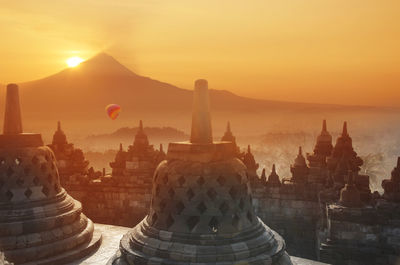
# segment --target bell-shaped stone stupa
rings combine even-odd
[[[0,135],[0,250],[4,252],[6,259],[14,264],[61,264],[86,255],[100,244],[101,235],[96,232],[94,236],[94,225],[82,212],[81,204],[70,197],[60,185],[59,177],[55,157],[50,148],[44,145],[40,134],[33,134],[23,133],[18,90],[18,85],[10,84],[7,88],[6,106],[4,124],[4,134]]]
[[[167,159],[160,163],[154,174],[153,181],[152,200],[148,216],[121,239],[119,252],[108,262],[113,265],[132,264],[247,264],[292,264],[290,258],[286,252],[284,240],[280,236],[265,225],[255,214],[253,206],[249,180],[246,174],[246,167],[235,155],[235,145],[231,142],[213,142],[212,135],[207,80],[197,80],[195,84],[191,138],[190,142],[171,143],[168,150]]]

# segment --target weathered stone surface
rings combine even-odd
[[[246,166],[236,157],[232,142],[222,142],[215,144],[207,140],[211,134],[211,126],[208,127],[208,98],[207,91],[198,91],[199,95],[195,95],[193,122],[191,143],[175,143],[170,146],[166,160],[160,163],[153,176],[152,198],[149,215],[139,224],[123,237],[120,244],[120,249],[108,264],[133,264],[236,264],[240,263],[251,264],[293,264],[285,250],[285,244],[282,238],[275,232],[271,230],[255,215],[249,177]],[[200,89],[198,85],[205,83],[199,80],[196,84],[196,90]],[[166,250],[165,243],[172,243]],[[203,90],[208,88],[201,86]]]
[[[82,214],[81,204],[70,197],[61,186],[55,158],[50,148],[42,145],[40,135],[34,137],[22,133],[22,125],[15,126],[16,119],[20,119],[19,115],[14,115],[19,109],[19,104],[14,103],[18,100],[18,87],[12,86],[11,96],[7,98],[7,106],[12,106],[6,110],[5,129],[6,135],[0,135],[0,249],[4,250],[5,256],[9,261],[19,264],[31,262],[38,264],[57,264],[61,257],[73,257],[77,249],[83,249],[86,254],[88,249],[87,244],[93,239],[93,223]],[[97,236],[95,246],[99,244],[101,236]],[[11,97],[12,103],[8,102]]]

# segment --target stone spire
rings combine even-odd
[[[4,129],[3,131],[4,135],[11,135],[20,134],[23,132],[22,125],[20,105],[19,96],[19,90],[17,84],[8,84],[7,87],[5,108]]]
[[[260,176],[261,181],[266,183],[268,180],[266,176],[266,172],[265,168],[262,169],[261,178]]]
[[[332,137],[328,131],[327,130],[327,125],[326,120],[323,120],[322,130],[320,134],[317,138],[317,140],[316,144],[314,148],[314,153],[313,155],[309,155],[308,157],[309,161],[310,159],[318,163],[320,163],[324,160],[325,160],[327,156],[331,155],[332,150],[333,148],[332,141]]]
[[[60,146],[68,144],[66,135],[65,134],[62,130],[61,127],[61,123],[59,120],[57,123],[57,129],[53,136],[53,139],[52,144],[54,145],[58,145],[60,149]]]
[[[196,80],[194,93],[193,104],[192,120],[191,135],[190,142],[200,144],[208,144],[213,142],[212,137],[211,120],[209,102],[208,82],[204,79]]]
[[[348,179],[347,183],[340,193],[340,198],[339,203],[347,207],[359,207],[361,206],[360,193],[354,184],[353,173],[350,169],[348,175]]]
[[[203,93],[195,92],[191,140],[187,142],[170,143],[166,161],[161,162],[154,173],[152,199],[148,216],[120,240],[120,249],[108,264],[125,264],[125,260],[135,264],[149,264],[155,261],[159,264],[191,264],[195,265],[206,264],[256,264],[287,265],[292,264],[288,255],[285,250],[285,243],[279,235],[268,228],[256,215],[252,203],[249,179],[246,175],[246,166],[238,159],[234,157],[233,142],[213,142],[212,139],[208,97],[205,92],[207,81],[201,80],[196,82],[196,89]]]
[[[299,149],[297,157],[296,157],[293,165],[291,165],[292,181],[296,183],[304,183],[307,181],[308,177],[309,169],[306,162],[305,158],[303,155],[302,151],[302,147],[300,145]]]
[[[336,168],[343,157],[347,160],[346,163],[351,167],[350,169],[355,173],[359,173],[360,167],[363,163],[362,159],[360,158],[354,150],[352,144],[352,138],[349,136],[347,122],[344,122],[343,127],[342,134],[338,137],[334,148],[333,148],[331,156],[327,159],[329,171],[333,172],[337,171]],[[342,178],[348,173],[343,171],[344,176]]]
[[[342,134],[343,137],[348,136],[349,136],[347,128],[347,122],[345,121],[343,125]]]
[[[251,148],[249,144],[246,152],[243,158],[243,162],[246,166],[248,170],[249,176],[256,177],[258,178],[256,172],[259,167],[259,166],[258,162],[257,164],[254,157],[251,151]]]
[[[123,151],[123,147],[121,142],[120,144],[119,151]]]
[[[142,120],[140,120],[139,125],[139,132],[143,133],[143,124]]]
[[[230,122],[228,121],[226,130],[222,138],[221,137],[221,141],[226,141],[234,143],[236,146],[236,139],[231,130]]]
[[[267,185],[267,186],[272,187],[279,187],[281,184],[280,179],[277,173],[276,174],[276,169],[275,164],[273,164],[271,173],[270,174],[268,178]]]
[[[303,167],[303,166],[307,166],[306,163],[305,157],[304,157],[302,152],[302,148],[300,145],[298,152],[298,154],[295,160],[294,166]]]
[[[134,145],[133,143],[133,148],[135,151],[136,152],[146,152],[149,146],[149,143],[148,138],[144,131],[143,127],[143,123],[142,120],[140,120],[138,130],[135,136]]]

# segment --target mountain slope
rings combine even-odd
[[[69,121],[92,128],[95,121],[102,121],[96,125],[100,131],[110,124],[104,124],[107,118],[104,110],[105,106],[111,103],[119,104],[122,109],[121,115],[113,126],[126,126],[140,119],[150,121],[151,125],[168,125],[180,128],[187,128],[191,113],[192,91],[179,88],[175,86],[135,74],[112,57],[106,54],[102,53],[82,63],[79,67],[66,69],[52,76],[42,79],[20,84],[21,90],[21,98],[24,116],[31,123],[37,122],[46,123],[46,126],[58,120]],[[268,115],[287,113],[314,113],[375,110],[377,108],[299,103],[252,99],[238,96],[228,91],[216,90],[210,90],[211,106],[214,120],[225,124],[226,119],[234,120],[238,123],[243,120],[248,123],[253,119],[253,127]]]

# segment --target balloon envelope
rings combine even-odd
[[[109,117],[113,120],[115,120],[118,116],[121,110],[121,107],[119,105],[115,104],[110,104],[108,105],[107,105],[105,109]]]

